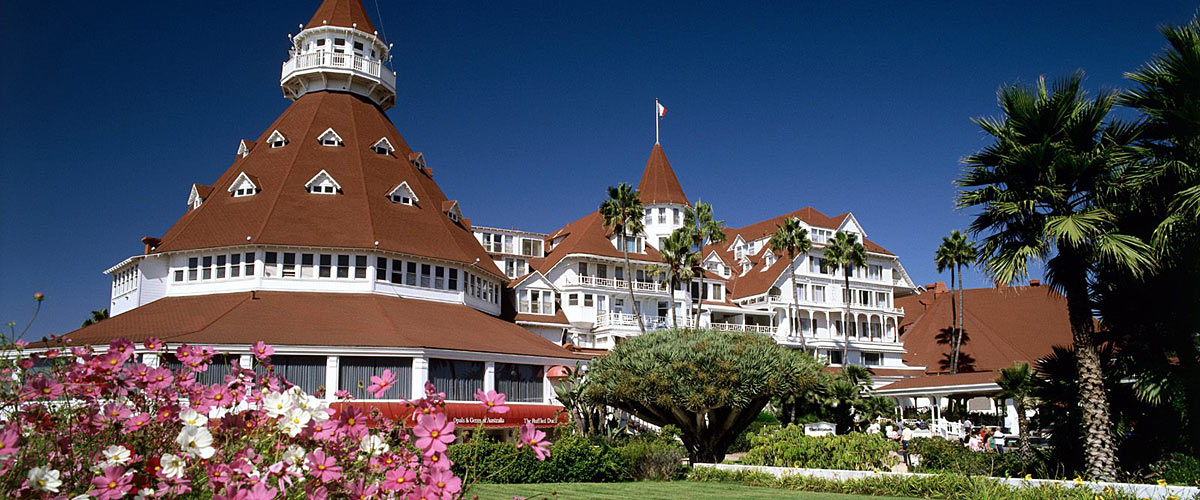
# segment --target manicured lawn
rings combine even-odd
[[[669,482],[583,483],[517,484],[513,485],[479,484],[470,493],[477,494],[481,500],[511,500],[515,494],[531,500],[655,500],[726,500],[730,499],[749,500],[905,500],[892,497],[882,497],[806,492],[747,486],[731,483],[677,481]]]

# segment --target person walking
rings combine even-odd
[[[910,427],[904,426],[900,434],[901,447],[906,467],[910,469],[912,466],[910,458],[909,444],[913,436]]]

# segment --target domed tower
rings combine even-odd
[[[300,33],[292,38],[293,47],[289,51],[290,58],[283,64],[280,83],[285,97],[295,100],[307,93],[325,90],[343,91],[365,96],[385,110],[395,105],[396,95],[396,74],[384,66],[389,59],[390,46],[384,43],[358,0],[328,0],[323,3]]]
[[[641,200],[645,209],[645,231],[648,242],[658,248],[662,248],[662,242],[675,230],[683,225],[684,211],[690,204],[660,144],[655,142],[638,186]]]

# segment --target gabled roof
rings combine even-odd
[[[1070,346],[1072,341],[1066,299],[1048,287],[973,288],[964,291],[965,338],[959,353],[969,371],[993,371],[1009,367],[1016,361],[1033,362],[1051,353],[1054,345]],[[901,339],[907,351],[903,358],[906,365],[926,367],[926,372],[949,372],[950,345],[942,342],[953,328],[952,292],[927,292],[921,294],[895,298],[895,306],[904,308],[905,315],[901,322],[902,334]]]
[[[242,139],[239,143],[236,154],[240,157],[246,157],[255,146],[255,142],[247,139]]]
[[[372,33],[376,31],[360,0],[324,0],[305,27],[307,29],[327,25],[351,28],[354,27],[367,33]]]
[[[305,183],[305,188],[311,189],[315,185],[320,182],[323,178],[327,178],[333,185],[336,190],[341,191],[343,187],[325,170],[323,169],[312,177],[309,181]]]
[[[587,254],[622,259],[624,254],[610,241],[611,231],[603,225],[603,219],[598,211],[587,215],[553,233],[547,238],[547,242],[562,237],[562,241],[546,254],[545,258],[536,269],[546,274],[566,256],[572,254]],[[647,244],[645,254],[630,253],[629,258],[633,261],[649,261],[657,263],[661,261],[661,254],[651,245]]]
[[[188,204],[191,205],[198,199],[202,202],[207,199],[213,190],[212,186],[197,184],[193,184],[189,195]]]
[[[390,197],[396,193],[400,192],[412,199],[413,203],[419,203],[420,199],[408,184],[407,181],[403,181],[393,189],[386,194]]]
[[[657,203],[671,203],[691,206],[670,164],[661,145],[655,143],[650,155],[638,186],[641,200],[646,205]]]
[[[492,353],[570,358],[577,357],[564,349],[512,323],[489,315],[464,305],[372,294],[257,291],[196,296],[166,297],[65,335],[76,344],[98,344],[122,337],[138,342],[155,336],[166,342],[184,342],[192,344],[249,344],[259,340],[276,345],[303,345],[352,347],[430,348]]]
[[[248,181],[255,189],[260,190],[262,189],[262,185],[257,177],[246,173],[243,171],[238,173],[237,177],[235,177],[233,181],[229,183],[227,190],[228,192],[232,192],[241,184]]]
[[[847,212],[835,217],[829,217],[810,206],[798,210],[773,217],[739,228],[726,229],[727,241],[733,242],[739,235],[747,242],[769,236],[775,232],[778,226],[788,219],[795,217],[809,226],[828,229],[836,231],[845,221],[847,217],[852,217],[851,213]],[[862,238],[862,242],[866,250],[870,252],[890,255],[894,255],[888,250],[866,238]]]
[[[247,235],[255,244],[373,249],[471,264],[477,269],[499,278],[505,277],[469,231],[442,214],[442,202],[448,200],[432,178],[409,164],[398,165],[390,156],[376,154],[368,147],[384,136],[396,147],[397,157],[407,158],[412,151],[386,115],[371,101],[353,94],[333,92],[307,93],[292,103],[260,137],[260,145],[275,129],[294,140],[285,148],[258,148],[253,155],[240,159],[213,184],[216,189],[228,190],[240,173],[245,172],[259,188],[271,187],[250,198],[214,197],[195,210],[187,211],[162,237],[159,253],[247,244]],[[324,169],[345,188],[344,194],[334,197],[312,197],[302,188],[315,172]],[[423,202],[418,207],[400,209],[388,199],[388,193],[404,181]],[[346,148],[321,147],[316,137],[329,127],[341,131]]]

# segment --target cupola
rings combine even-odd
[[[389,58],[390,46],[384,43],[364,10],[360,0],[325,0],[308,23],[297,35],[291,37],[292,47],[289,51],[289,59],[283,64],[280,83],[285,97],[295,100],[305,94],[320,91],[337,91],[353,93],[367,98],[385,110],[395,105],[396,93],[396,74],[385,66]]]

